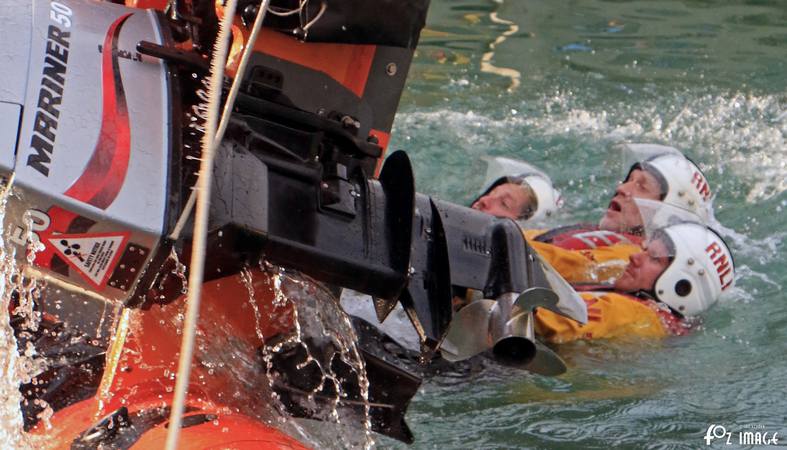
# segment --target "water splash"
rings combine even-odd
[[[787,237],[787,232],[780,232],[774,233],[761,239],[755,239],[726,226],[715,220],[711,225],[717,231],[727,240],[732,244],[736,254],[741,254],[751,258],[755,258],[759,259],[761,264],[766,264],[771,262],[780,256],[780,249],[784,244],[785,237]]]
[[[366,375],[364,362],[356,345],[357,340],[350,321],[340,308],[336,296],[320,285],[297,273],[262,262],[260,267],[268,273],[275,295],[273,303],[274,308],[286,308],[290,310],[293,327],[289,334],[265,341],[262,351],[267,376],[272,390],[282,392],[282,386],[288,386],[284,391],[290,401],[311,412],[313,418],[340,426],[314,428],[308,433],[311,441],[318,441],[320,447],[338,445],[345,448],[373,448],[369,395],[369,382]],[[363,441],[359,441],[341,425],[360,426],[363,431]],[[283,417],[287,414],[283,399],[280,394],[274,392],[274,398]],[[309,379],[306,385],[292,382],[295,377]],[[281,369],[287,365],[287,360],[291,361],[289,373]],[[360,418],[357,412],[359,405],[361,409]],[[357,388],[358,393],[347,392]],[[352,399],[356,394],[361,400]]]
[[[0,398],[5,398],[5,403],[0,405],[0,448],[31,448],[35,446],[32,439],[23,432],[24,421],[20,405],[25,401],[20,390],[20,384],[29,383],[47,367],[46,360],[38,355],[32,342],[28,341],[21,353],[14,332],[21,333],[37,332],[42,315],[36,310],[35,305],[40,296],[40,286],[35,278],[23,275],[24,266],[19,266],[16,253],[17,247],[7,241],[5,233],[0,233],[0,350]],[[28,266],[32,266],[36,253],[43,250],[43,246],[32,232],[32,219],[26,215],[26,253],[24,259]],[[11,187],[6,185],[0,193],[0,221],[3,230],[8,229],[6,221],[6,208],[9,196],[13,195]],[[50,427],[49,420],[52,414],[52,408],[43,400],[36,400],[34,404],[42,410],[37,414],[46,427]],[[16,327],[16,331],[11,325],[13,316]]]
[[[247,301],[253,310],[255,325],[255,332],[260,341],[264,343],[266,339],[262,330],[262,319],[259,306],[255,298],[254,288],[253,284],[252,275],[248,267],[244,267],[240,274],[241,280],[248,292],[248,299]],[[278,307],[276,304],[274,307]]]
[[[592,281],[593,283],[610,284],[614,282],[625,270],[628,265],[628,261],[620,259],[612,259],[610,260],[596,263],[588,267],[586,275],[586,279]]]
[[[13,330],[10,325],[9,304],[11,297],[7,276],[0,276],[0,349],[0,398],[6,399],[0,408],[0,445],[4,448],[13,448],[23,443],[23,419],[19,406],[22,400],[19,390],[19,376],[18,371],[20,364],[20,355],[16,352],[17,344]],[[7,270],[9,256],[5,250],[5,241],[0,234],[0,261],[4,274]],[[6,199],[3,195],[0,213],[4,216]]]
[[[181,284],[181,288],[180,292],[183,296],[188,294],[188,278],[186,274],[187,269],[186,265],[181,262],[180,261],[177,253],[173,247],[167,260],[172,262],[172,268],[170,272],[173,275],[179,280]],[[162,282],[167,278],[163,277]]]

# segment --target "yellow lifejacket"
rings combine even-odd
[[[563,343],[576,340],[584,340],[630,336],[645,337],[660,337],[684,334],[688,331],[688,325],[671,313],[669,309],[654,300],[644,299],[615,292],[596,291],[579,293],[587,305],[588,315],[588,322],[584,325],[566,317],[539,307],[535,313],[535,333],[546,341],[553,343]]]

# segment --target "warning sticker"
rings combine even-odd
[[[68,264],[93,285],[97,287],[104,287],[112,271],[117,263],[129,237],[129,233],[103,233],[101,234],[62,234],[54,235],[48,238],[48,243]]]

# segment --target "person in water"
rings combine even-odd
[[[626,144],[625,148],[633,155],[639,155],[639,160],[631,166],[627,176],[618,187],[598,225],[582,224],[561,227],[550,230],[529,230],[526,234],[529,239],[554,244],[563,248],[581,250],[623,243],[641,244],[642,219],[634,199],[638,198],[662,201],[695,213],[705,223],[711,216],[711,192],[706,177],[698,167],[678,150],[672,147],[652,144]],[[545,185],[543,177],[523,176],[503,176],[491,184],[481,196],[472,203],[472,208],[500,217],[506,217],[522,221],[535,221],[539,212],[550,215],[557,207],[555,191],[547,177]]]
[[[526,172],[513,176],[504,176],[499,178],[477,199],[472,203],[471,207],[497,217],[505,217],[522,221],[537,221],[551,216],[559,206],[561,194],[553,189],[551,180],[542,173],[538,172]]]
[[[699,222],[707,222],[711,216],[711,192],[705,176],[698,167],[674,147],[651,144],[625,144],[625,150],[636,159],[623,182],[617,187],[608,207],[598,225],[579,224],[555,228],[550,230],[522,228],[530,245],[570,283],[593,283],[615,278],[628,262],[630,256],[640,251],[642,242],[643,220],[636,202],[640,199],[659,201],[695,214]],[[472,208],[502,217],[514,218],[520,221],[526,218],[529,223],[552,214],[559,204],[554,200],[559,198],[545,174],[539,177],[511,176],[500,177],[472,204]],[[530,196],[521,195],[526,185],[532,187]],[[540,216],[530,213],[544,211]]]
[[[643,250],[631,256],[630,261],[625,270],[611,285],[575,286],[588,307],[588,323],[582,324],[546,309],[537,309],[535,315],[535,333],[548,342],[559,343],[582,339],[608,338],[620,336],[655,337],[684,334],[697,322],[695,318],[716,303],[720,295],[734,286],[734,266],[732,254],[722,238],[708,226],[694,222],[681,222],[657,230],[643,246]]]

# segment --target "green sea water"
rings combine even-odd
[[[668,144],[684,150],[704,170],[715,192],[715,213],[737,262],[736,288],[706,314],[703,326],[692,335],[661,340],[600,341],[560,346],[557,351],[569,364],[568,374],[551,379],[493,366],[463,378],[445,376],[428,380],[412,404],[407,419],[417,438],[413,448],[706,448],[705,434],[711,425],[721,425],[734,436],[730,445],[718,438],[708,448],[737,448],[739,431],[778,432],[787,447],[787,300],[783,286],[787,281],[787,192],[787,2],[772,0],[726,1],[637,1],[433,0],[394,128],[391,149],[405,148],[414,163],[418,191],[466,205],[477,195],[485,176],[484,155],[504,155],[532,162],[548,172],[566,201],[555,222],[564,224],[598,220],[625,168],[613,144],[623,141]],[[401,445],[384,439],[378,443],[384,447]]]

